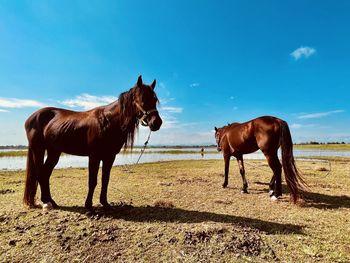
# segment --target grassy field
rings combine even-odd
[[[55,170],[51,180],[53,198],[60,205],[60,209],[44,212],[40,208],[28,210],[22,207],[21,201],[23,190],[24,171],[15,172],[5,171],[0,172],[0,262],[185,262],[317,262],[350,262],[350,160],[334,158],[331,162],[331,172],[327,162],[298,161],[298,165],[309,185],[309,189],[304,194],[304,200],[295,205],[291,204],[286,193],[278,202],[270,201],[267,191],[267,183],[272,175],[265,161],[246,161],[246,167],[250,194],[240,194],[241,182],[236,163],[232,161],[230,181],[227,189],[220,188],[223,181],[223,160],[205,161],[174,161],[130,166],[128,170],[123,167],[113,167],[109,191],[109,201],[113,203],[113,211],[106,212],[98,205],[99,184],[95,193],[96,214],[92,216],[87,216],[83,207],[87,191],[87,169],[69,169]]]

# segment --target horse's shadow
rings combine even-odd
[[[187,210],[179,208],[169,208],[145,206],[136,207],[129,205],[113,205],[111,209],[107,211],[103,211],[102,207],[97,207],[95,211],[96,214],[101,214],[105,217],[117,219],[122,219],[127,221],[140,222],[160,222],[183,223],[189,223],[214,222],[230,224],[242,227],[250,227],[269,234],[283,233],[286,234],[303,234],[303,226],[292,224],[284,224],[257,219],[216,213]],[[86,213],[86,209],[83,207],[77,207],[61,206],[60,209],[65,211],[84,214]]]
[[[302,197],[305,201],[304,207],[312,207],[320,209],[333,209],[346,208],[350,208],[350,197],[345,195],[336,196],[312,192],[310,191],[302,191],[301,194]],[[286,185],[283,185],[283,193],[287,193],[288,189]],[[268,183],[257,182],[253,182],[260,185],[268,185]]]
[[[305,201],[305,206],[308,207],[312,207],[320,209],[333,209],[346,208],[350,208],[350,197],[345,195],[335,196],[318,193],[310,192],[303,192],[302,194]]]

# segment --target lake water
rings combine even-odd
[[[188,148],[184,149],[172,148],[148,148],[141,158],[139,163],[145,163],[178,160],[201,160],[222,159],[222,153],[206,153],[202,156],[199,148]],[[315,157],[320,156],[350,157],[350,151],[334,151],[312,150],[294,150],[294,157],[304,157],[311,156]],[[26,157],[23,156],[19,157],[0,157],[0,170],[21,170],[25,169],[26,163]],[[56,168],[81,167],[88,167],[88,157],[83,157],[68,155],[62,155]],[[124,154],[118,154],[114,163],[116,165],[135,164],[140,154],[140,149],[134,149],[134,153]],[[264,159],[264,155],[259,151],[255,152],[255,153],[244,155],[244,159]],[[162,151],[172,151],[170,150],[187,151],[197,151],[198,153],[173,154],[165,153],[158,153]],[[215,151],[217,148],[206,148],[205,151]]]

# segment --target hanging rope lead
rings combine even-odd
[[[141,150],[140,156],[138,158],[137,162],[134,164],[138,164],[147,146],[150,139],[151,134],[151,130],[150,129],[148,137],[144,144],[143,148]]]

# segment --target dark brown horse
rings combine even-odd
[[[275,199],[282,195],[282,188],[281,177],[282,167],[284,172],[287,185],[290,191],[293,202],[296,202],[299,196],[299,191],[305,183],[298,171],[296,167],[293,155],[293,144],[288,124],[284,121],[275,117],[263,116],[244,123],[233,123],[221,128],[215,128],[215,134],[218,150],[222,150],[225,164],[225,177],[223,187],[227,187],[228,183],[228,178],[230,157],[233,156],[237,159],[243,182],[243,188],[242,192],[247,193],[248,185],[245,175],[243,160],[243,154],[251,153],[260,149],[265,156],[269,165],[273,172],[272,178],[269,184],[270,195]],[[279,160],[277,152],[280,145],[282,150],[282,165]]]
[[[27,160],[27,171],[23,203],[33,208],[38,182],[41,189],[41,200],[44,205],[58,207],[50,193],[49,180],[53,169],[57,163],[61,153],[83,156],[89,156],[89,189],[85,205],[88,210],[92,210],[92,198],[97,182],[97,176],[100,164],[102,160],[102,184],[100,198],[100,203],[105,207],[109,207],[107,200],[107,190],[111,168],[116,156],[122,148],[132,147],[134,142],[134,136],[140,122],[144,125],[149,127],[152,131],[156,131],[161,127],[162,121],[156,108],[158,100],[154,90],[156,83],[155,79],[151,85],[144,85],[140,76],[135,86],[128,91],[121,94],[118,100],[108,105],[95,108],[85,112],[78,112],[50,107],[41,109],[31,115],[24,124],[29,144]],[[44,162],[45,150],[47,156]]]

